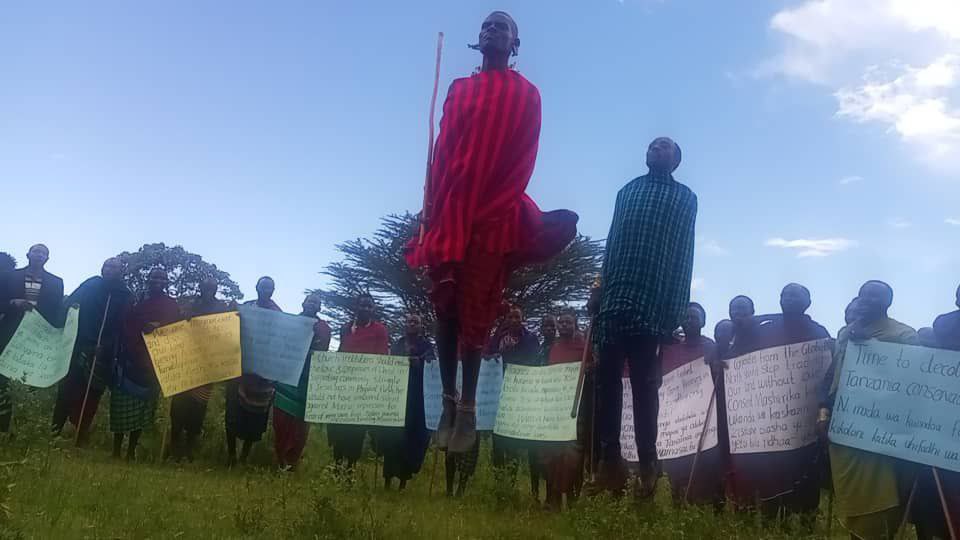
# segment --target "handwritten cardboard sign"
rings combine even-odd
[[[30,386],[44,388],[51,386],[67,375],[77,335],[79,310],[75,305],[68,310],[64,328],[60,329],[52,326],[35,310],[26,311],[17,329],[0,356],[0,374],[12,379],[19,380]]]
[[[241,331],[242,367],[244,373],[253,373],[265,379],[294,386],[298,384],[313,336],[314,319],[262,308],[252,305],[243,305],[239,307]]]
[[[239,377],[241,373],[240,319],[235,311],[196,317],[164,326],[144,335],[144,340],[165,398],[203,385]]]
[[[498,360],[482,360],[481,365],[476,396],[477,402],[477,429],[481,431],[490,431],[494,429],[503,380],[503,364]],[[424,401],[426,424],[428,429],[436,431],[441,413],[442,385],[438,360],[425,365],[424,372]],[[462,369],[458,369],[457,389],[459,394],[462,387]]]
[[[576,441],[576,418],[571,418],[570,412],[574,403],[580,368],[580,363],[567,363],[550,366],[527,366],[507,364],[494,433],[502,436],[525,440],[544,441]]]
[[[871,341],[862,344],[849,343],[840,375],[838,391],[829,433],[831,442],[918,463],[960,472],[960,352]]]
[[[803,447],[816,442],[815,426],[818,408],[818,390],[832,362],[833,340],[828,338],[765,349],[744,355],[728,361],[729,368],[724,371],[730,449],[732,454],[743,454],[786,451]]]
[[[404,427],[408,387],[409,361],[407,357],[348,353],[314,352],[311,357],[305,419],[314,423],[396,427]]]

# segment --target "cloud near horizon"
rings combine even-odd
[[[856,242],[848,239],[842,238],[810,239],[799,239],[789,240],[782,238],[772,238],[766,241],[765,245],[769,247],[775,247],[796,250],[798,258],[818,257],[826,257],[833,254],[845,251],[855,246]]]

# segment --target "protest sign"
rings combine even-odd
[[[241,373],[240,319],[235,311],[196,317],[164,326],[143,337],[165,398],[207,384],[239,377]]]
[[[477,401],[477,429],[481,431],[493,431],[495,423],[503,380],[503,365],[500,360],[483,360],[481,364],[476,397]],[[424,404],[427,429],[434,431],[437,429],[441,412],[442,385],[438,360],[424,365]],[[459,395],[462,387],[462,369],[458,368],[457,390]]]
[[[64,328],[60,329],[52,326],[35,310],[26,311],[17,329],[0,356],[0,374],[33,387],[44,388],[51,386],[67,375],[77,334],[79,310],[75,305],[68,310]]]
[[[728,369],[724,369],[726,401],[730,448],[731,454],[743,454],[785,451],[801,448],[816,441],[815,425],[818,408],[818,390],[832,361],[833,340],[827,338],[817,340],[769,348],[743,355],[728,361]]]
[[[702,358],[700,358],[677,368],[664,375],[659,394],[659,404],[657,451],[659,459],[672,459],[696,454],[705,423],[707,426],[701,450],[709,450],[718,445],[716,406],[711,407],[711,401],[714,391],[714,386],[711,371]]]
[[[305,420],[313,423],[398,427],[404,426],[408,387],[409,359],[405,357],[348,353],[314,352],[311,358]]]
[[[576,441],[576,418],[570,414],[574,401],[579,378],[580,363],[565,363],[549,366],[526,366],[507,364],[494,433],[502,436],[525,440],[546,441]]]
[[[295,386],[299,383],[300,378],[313,336],[314,319],[262,308],[252,305],[243,305],[239,307],[242,356],[242,368],[244,373],[253,373],[265,379]]]
[[[870,341],[865,343],[849,343],[839,377],[839,385],[829,435],[831,442],[931,466],[960,472],[960,352]]]

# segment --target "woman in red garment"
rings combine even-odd
[[[344,326],[341,330],[339,352],[385,355],[389,354],[389,338],[387,328],[381,323],[374,319],[376,305],[373,298],[370,294],[363,294],[358,297],[354,313],[354,321]],[[328,439],[333,450],[335,463],[348,471],[352,470],[355,464],[360,458],[367,430],[364,426],[327,424]]]
[[[443,388],[442,411],[437,433],[438,446],[454,452],[470,451],[476,439],[476,390],[482,350],[497,317],[506,281],[511,271],[520,265],[545,260],[562,250],[576,234],[577,215],[566,210],[543,214],[525,192],[534,169],[540,128],[540,97],[536,87],[508,66],[509,58],[517,53],[520,44],[516,22],[504,12],[493,12],[482,24],[477,48],[484,54],[480,73],[452,82],[445,102],[423,212],[424,235],[408,244],[407,263],[416,268],[426,267],[433,284],[431,294],[438,320],[437,341]],[[456,385],[458,343],[463,346],[463,393],[458,398]]]

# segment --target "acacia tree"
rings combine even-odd
[[[428,295],[429,279],[420,272],[410,269],[403,257],[404,246],[417,230],[415,216],[407,213],[382,218],[380,227],[371,237],[351,240],[335,246],[343,256],[343,261],[330,264],[321,274],[330,277],[330,286],[323,293],[325,300],[325,314],[339,324],[344,324],[351,319],[354,300],[359,293],[369,293],[377,300],[382,320],[390,327],[392,335],[398,335],[402,328],[404,312],[420,313],[428,322],[432,322],[433,312]],[[591,285],[599,273],[602,260],[602,242],[579,235],[566,249],[548,263],[520,268],[512,274],[505,293],[506,300],[521,306],[529,318],[535,318],[566,305],[582,303],[587,299]]]
[[[219,293],[227,300],[241,300],[243,296],[237,283],[231,279],[229,273],[221,270],[215,265],[203,260],[202,256],[188,252],[181,246],[168,247],[163,243],[143,245],[137,252],[123,252],[117,256],[124,269],[124,281],[137,298],[141,298],[146,290],[146,281],[151,270],[158,267],[167,271],[170,277],[170,294],[175,298],[187,298],[199,295],[199,283],[208,276],[216,277],[219,286]]]
[[[16,259],[10,254],[6,252],[0,252],[0,272],[7,271],[13,271],[16,267]]]

